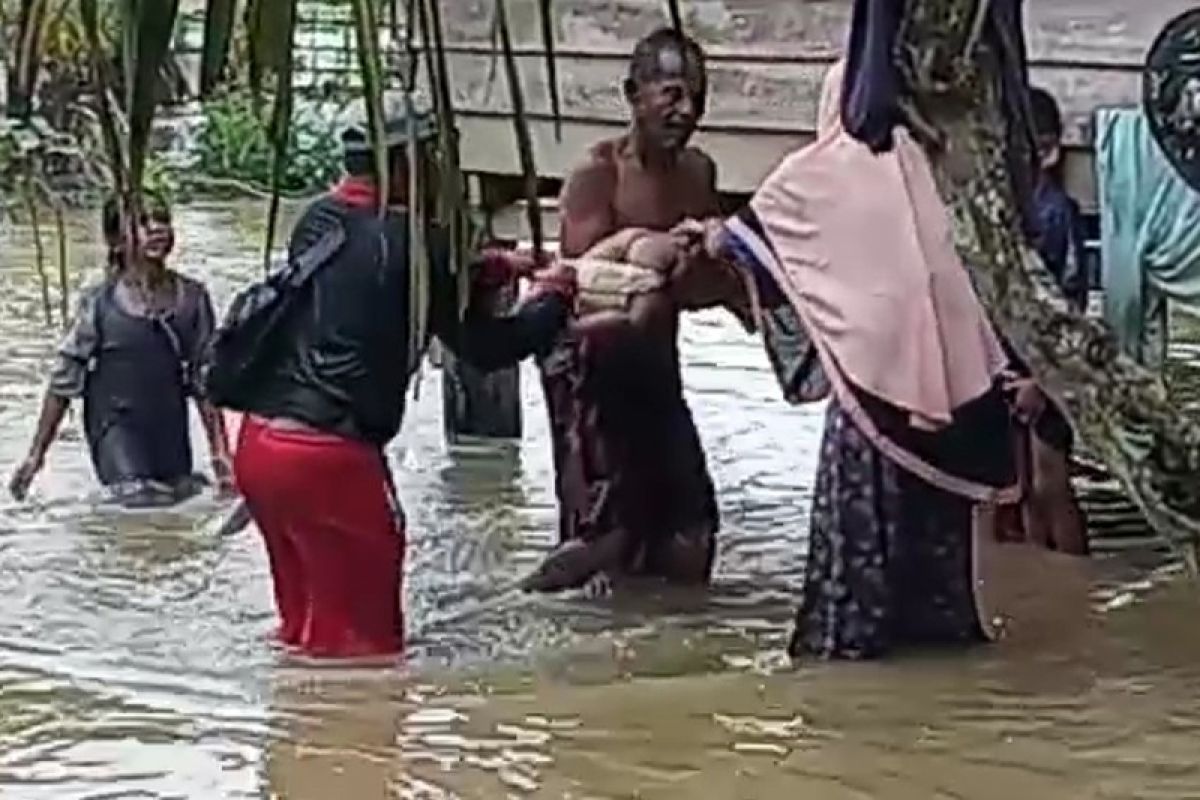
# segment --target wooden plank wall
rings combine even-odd
[[[687,29],[709,49],[712,105],[698,143],[710,150],[720,165],[723,191],[749,192],[785,153],[806,141],[810,134],[821,77],[840,48],[848,19],[850,0],[684,0]],[[663,0],[555,0],[563,110],[567,122],[561,142],[555,139],[550,116],[535,0],[511,0],[510,5],[533,122],[539,173],[561,178],[593,140],[621,131],[626,115],[619,89],[628,54],[637,38],[666,21]],[[1027,31],[1036,82],[1053,90],[1064,106],[1071,152],[1070,169],[1073,190],[1089,205],[1095,200],[1088,147],[1091,115],[1098,106],[1136,104],[1140,97],[1140,65],[1154,36],[1170,18],[1195,5],[1189,0],[1027,0]],[[490,42],[492,0],[460,0],[447,6],[455,97],[462,111],[466,167],[473,172],[510,175],[517,172],[503,69],[496,69]]]

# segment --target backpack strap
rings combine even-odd
[[[346,240],[345,228],[339,224],[329,229],[315,244],[305,250],[291,262],[284,278],[284,283],[293,289],[299,288],[308,282],[318,270],[331,260],[332,256],[340,249]]]

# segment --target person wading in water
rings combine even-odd
[[[406,392],[419,362],[410,359],[409,163],[406,144],[410,120],[417,128],[422,168],[432,173],[437,122],[428,114],[388,122],[390,172],[388,213],[380,219],[373,157],[364,131],[355,127],[343,134],[346,176],[331,192],[311,204],[295,225],[289,247],[291,261],[321,244],[328,232],[341,228],[345,240],[299,289],[274,349],[261,363],[262,372],[249,392],[235,460],[236,483],[266,544],[280,619],[279,640],[307,656],[340,658],[394,655],[403,649],[402,581],[405,535],[383,449],[401,428]],[[460,318],[457,283],[451,269],[449,241],[443,229],[431,225],[426,231],[431,268],[428,331],[416,351],[423,353],[431,334],[465,360],[484,370],[509,366],[530,355],[546,351],[568,318],[573,283],[569,269],[555,266],[534,274],[534,289],[512,316],[493,317],[472,306]],[[477,274],[488,278],[500,256],[494,254]]]
[[[1060,408],[1044,394],[1028,376],[1028,369],[1022,366],[1013,381],[1013,413],[1018,425],[1016,438],[1027,487],[1019,536],[1070,555],[1086,555],[1089,551],[1086,521],[1071,483],[1070,463],[1075,437],[1070,423]],[[1065,190],[1062,113],[1055,98],[1042,88],[1030,87],[1030,100],[1039,168],[1034,195],[1036,227],[1034,241],[1042,261],[1058,283],[1074,313],[1086,313],[1089,285],[1083,260],[1084,232],[1080,207]]]
[[[540,364],[550,418],[559,512],[560,547],[525,585],[536,590],[575,588],[582,582],[619,573],[648,574],[681,583],[702,584],[710,577],[719,514],[699,437],[683,394],[677,341],[680,311],[704,306],[707,287],[682,277],[653,300],[661,308],[618,338],[607,322],[601,331],[590,331],[587,324],[574,325]],[[694,41],[671,29],[660,29],[643,39],[635,48],[624,89],[632,114],[632,125],[625,135],[598,143],[567,179],[561,198],[560,256],[576,259],[630,228],[664,232],[688,218],[707,218],[719,214],[715,164],[706,154],[688,144],[706,107],[706,75],[702,50]],[[586,552],[586,569],[548,570],[561,556]]]
[[[124,227],[116,198],[105,203],[102,222],[110,258],[103,281],[83,290],[69,331],[58,351],[29,453],[13,475],[9,488],[14,498],[23,499],[43,464],[72,399],[83,397],[85,435],[98,479],[121,502],[133,505],[173,503],[195,492],[200,482],[195,478],[188,424],[187,399],[195,400],[207,434],[214,476],[222,490],[231,488],[230,458],[222,416],[206,402],[199,391],[198,366],[215,324],[210,296],[202,284],[167,267],[166,260],[175,246],[170,211],[162,199],[150,197],[139,224],[136,253],[131,257],[122,242]]]

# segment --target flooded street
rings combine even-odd
[[[25,505],[0,501],[0,795],[25,800],[80,798],[723,798],[998,798],[1200,798],[1200,636],[1200,592],[1167,569],[1150,572],[1121,555],[1081,562],[1005,547],[986,552],[989,604],[1005,630],[1000,643],[961,654],[913,655],[872,665],[789,665],[783,654],[802,577],[809,497],[823,410],[783,404],[760,345],[721,314],[704,314],[684,326],[685,380],[719,490],[723,520],[716,583],[709,592],[620,592],[606,600],[525,597],[507,589],[551,547],[556,536],[546,422],[535,372],[524,367],[525,437],[518,445],[477,446],[450,453],[443,442],[439,373],[426,368],[420,394],[389,454],[410,523],[405,599],[411,650],[404,670],[315,667],[287,658],[270,643],[274,620],[265,553],[253,528],[223,540],[212,533],[227,505],[206,494],[170,511],[118,511],[98,503],[76,411]],[[45,326],[29,231],[6,223],[0,230],[0,467],[5,481],[27,448],[56,334]],[[261,267],[262,204],[194,205],[178,210],[176,268],[207,280],[219,305]],[[72,276],[77,282],[100,257],[92,219],[80,217],[71,232]],[[208,462],[196,424],[197,464]]]

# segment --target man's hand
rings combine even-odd
[[[721,260],[724,254],[723,239],[724,222],[719,216],[701,220],[685,219],[671,230],[671,235],[677,239],[681,248],[689,258],[704,256],[713,260]]]
[[[9,492],[15,500],[22,501],[26,498],[31,483],[44,466],[44,458],[40,455],[32,452],[16,469],[9,483]]]

